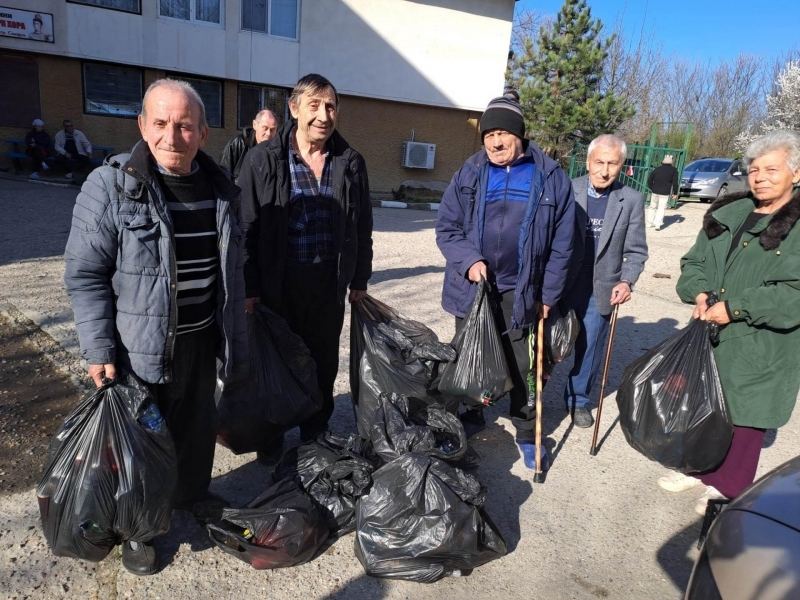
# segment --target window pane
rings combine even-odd
[[[13,54],[0,54],[0,70],[7,81],[14,81],[13,85],[0,86],[0,125],[29,128],[33,120],[41,117],[39,81],[38,65],[35,58],[30,56]]]
[[[195,11],[195,20],[200,21],[220,24],[220,18],[221,0],[196,0]]]
[[[222,85],[220,82],[177,76],[172,77],[186,81],[192,85],[198,93],[203,101],[206,113],[207,122],[210,127],[222,127]]]
[[[190,0],[159,0],[160,4],[160,15],[163,16],[186,20],[190,20]]]
[[[267,15],[267,0],[242,0],[242,29],[249,30],[258,31],[266,33]]]
[[[283,123],[286,116],[288,97],[288,93],[286,90],[278,88],[264,88],[263,92],[264,96],[264,102],[263,107],[271,110],[277,116],[279,128]]]
[[[248,86],[239,86],[239,109],[238,128],[251,127],[255,116],[261,109],[261,88]]]
[[[297,19],[297,0],[271,0],[272,4],[270,32],[273,35],[295,39],[297,35],[296,27]]]
[[[142,72],[138,69],[90,63],[84,63],[84,81],[85,113],[119,116],[136,116],[141,112],[142,86]]]
[[[140,12],[139,4],[139,0],[72,0],[73,2],[90,5],[137,13]]]

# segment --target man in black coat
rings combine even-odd
[[[247,153],[238,180],[242,193],[247,309],[251,313],[255,304],[263,303],[280,314],[287,322],[291,330],[303,339],[316,363],[319,386],[323,397],[323,408],[300,425],[301,440],[309,440],[326,430],[334,408],[333,391],[339,360],[339,339],[344,319],[345,297],[349,286],[349,302],[355,302],[365,297],[368,282],[372,273],[372,236],[373,222],[366,165],[362,156],[348,145],[335,128],[339,98],[334,86],[324,77],[311,73],[299,80],[288,101],[292,117],[268,144],[260,144]],[[273,446],[259,453],[259,460],[267,465],[278,461],[283,446],[281,437]]]
[[[653,170],[648,178],[647,184],[652,192],[646,220],[646,227],[655,227],[656,231],[660,231],[663,226],[664,214],[671,194],[673,199],[677,197],[679,186],[679,177],[677,169],[673,165],[673,159],[672,155],[665,155],[662,165]]]
[[[40,169],[48,170],[49,168],[44,161],[52,154],[52,144],[50,136],[44,129],[44,122],[37,118],[32,122],[32,129],[25,135],[25,153],[30,156],[33,162],[33,169],[30,178],[34,179],[38,178]]]
[[[270,109],[265,109],[256,114],[252,128],[245,127],[242,132],[230,140],[223,151],[220,165],[230,173],[235,181],[237,181],[246,153],[256,145],[269,140],[277,133],[278,122],[274,113]]]

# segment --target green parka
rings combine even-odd
[[[732,322],[721,329],[719,343],[714,350],[723,390],[735,425],[762,428],[777,428],[788,422],[800,390],[800,227],[795,226],[800,214],[800,192],[784,207],[763,219],[743,235],[728,259],[733,236],[756,206],[756,201],[748,195],[733,195],[714,203],[705,216],[704,225],[694,245],[681,260],[682,273],[677,284],[677,292],[683,302],[694,304],[697,294],[715,290],[722,301],[727,301]]]

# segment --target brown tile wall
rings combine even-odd
[[[364,156],[367,162],[372,191],[387,192],[398,187],[406,179],[449,182],[453,174],[481,145],[476,126],[481,113],[468,111],[410,104],[348,96],[343,96],[340,107],[339,130],[348,142]],[[129,150],[140,138],[136,119],[90,115],[83,113],[81,60],[47,55],[38,55],[42,118],[46,124],[46,130],[54,137],[64,118],[68,118],[96,145],[114,147],[117,152]],[[237,82],[228,80],[224,85],[224,127],[211,129],[205,151],[218,160],[227,141],[237,134]],[[437,144],[435,168],[430,170],[404,168],[400,166],[403,142],[411,139],[411,129],[415,130],[415,141]],[[23,138],[29,129],[0,126],[0,138]],[[159,70],[144,69],[144,87],[165,73]],[[6,163],[5,150],[0,155],[0,163]]]

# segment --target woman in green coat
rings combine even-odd
[[[714,498],[734,498],[753,482],[766,429],[778,428],[789,420],[800,389],[800,225],[800,193],[793,193],[800,180],[800,134],[788,131],[775,131],[751,142],[745,153],[750,193],[719,198],[709,209],[695,244],[681,260],[682,273],[676,287],[682,301],[696,305],[693,317],[720,325],[719,343],[714,350],[723,390],[734,426],[733,440],[725,460],[716,470],[692,476],[672,473],[659,479],[659,485],[670,491],[684,491],[702,482],[709,486],[695,509],[704,515],[708,500]],[[721,301],[709,308],[705,301],[713,290]]]

